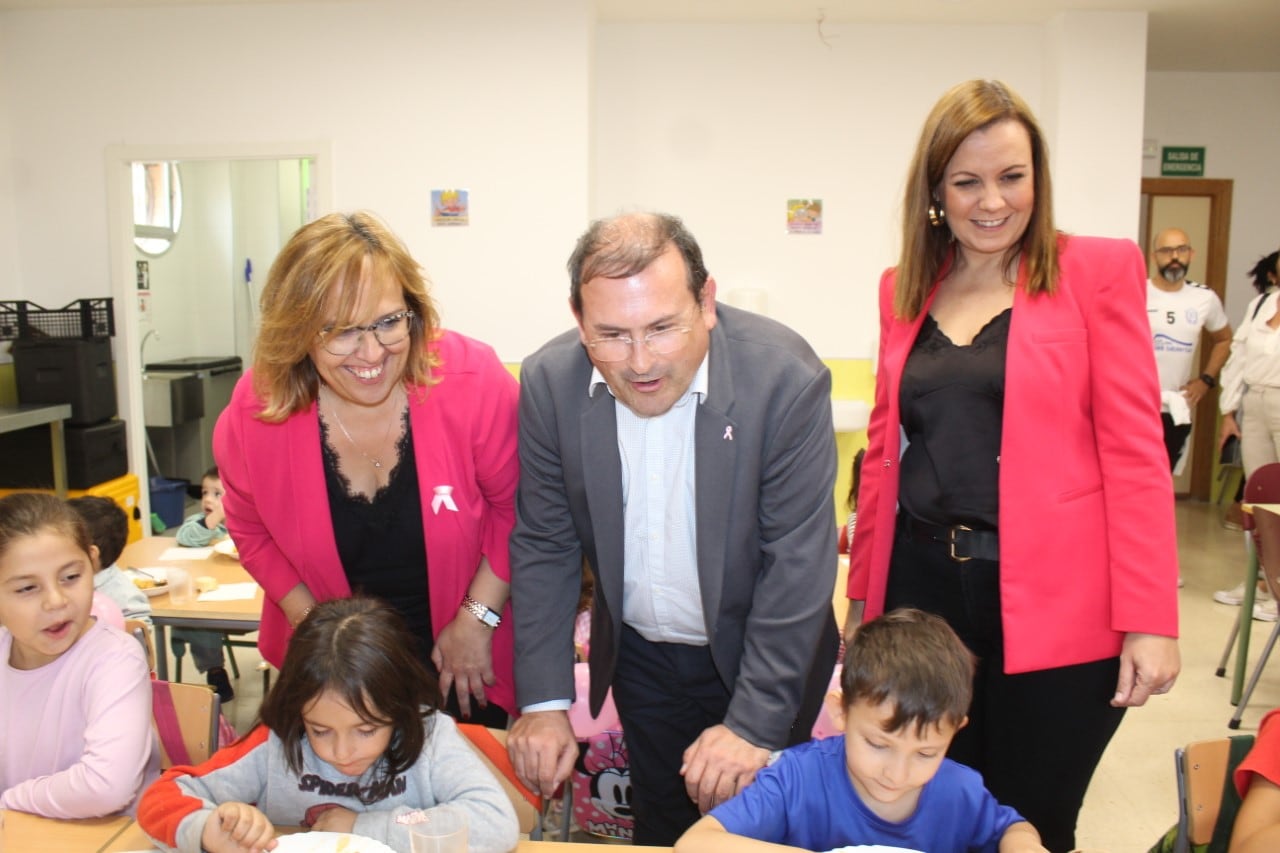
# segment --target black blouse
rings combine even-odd
[[[404,433],[397,447],[398,459],[387,484],[371,498],[352,493],[348,482],[339,469],[337,453],[330,447],[324,422],[320,420],[327,491],[338,553],[352,590],[383,599],[402,615],[411,633],[419,638],[419,658],[434,672],[429,657],[433,644],[432,624],[429,605],[427,563],[418,479],[408,410],[404,414]]]
[[[997,529],[999,501],[998,488],[1007,345],[1012,308],[1006,309],[988,322],[968,346],[955,346],[928,314],[904,367],[900,395],[901,421],[909,444],[901,460],[900,505],[910,514],[924,521],[946,525],[962,524],[978,529]]]

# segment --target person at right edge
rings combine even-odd
[[[878,370],[849,576],[849,637],[861,621],[899,607],[914,607],[943,616],[979,659],[969,724],[955,738],[948,755],[980,772],[990,792],[1036,826],[1052,852],[1074,849],[1077,815],[1094,769],[1126,710],[1171,689],[1180,667],[1177,643],[1177,562],[1171,478],[1162,439],[1157,375],[1144,308],[1146,270],[1142,254],[1131,241],[1066,235],[1054,229],[1047,151],[1042,131],[1024,101],[1001,82],[975,80],[954,87],[935,105],[924,126],[906,184],[901,259],[880,281],[881,329]]]

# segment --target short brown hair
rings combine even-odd
[[[1048,151],[1043,132],[1027,104],[1003,82],[989,80],[970,80],[952,88],[936,103],[925,122],[908,172],[903,208],[902,243],[895,284],[894,312],[901,320],[917,318],[953,246],[949,227],[932,227],[926,211],[937,202],[938,190],[946,169],[959,146],[972,133],[1005,121],[1016,121],[1025,128],[1030,138],[1034,187],[1033,209],[1026,230],[1019,241],[1007,251],[1006,264],[1022,251],[1029,271],[1026,287],[1028,294],[1053,293],[1058,279],[1058,236],[1053,223],[1052,187],[1048,165]]]
[[[104,569],[116,564],[127,542],[129,529],[129,519],[127,513],[113,500],[101,496],[87,495],[71,499],[67,502],[85,524],[92,544],[99,548],[99,562]]]
[[[363,719],[374,725],[391,725],[393,732],[379,775],[367,789],[372,802],[381,788],[413,765],[422,753],[437,704],[438,681],[416,657],[417,640],[409,633],[398,613],[385,603],[371,597],[355,596],[318,603],[298,627],[290,642],[280,674],[261,707],[259,719],[281,739],[289,769],[300,774],[303,762],[301,742],[306,733],[302,712],[326,690],[333,692]]]
[[[974,657],[949,625],[940,617],[917,609],[903,608],[892,611],[858,627],[846,651],[841,680],[843,707],[847,709],[860,700],[876,706],[890,700],[896,708],[885,726],[885,731],[896,732],[913,723],[918,733],[943,721],[958,727],[967,715],[972,697],[974,670]]]
[[[571,304],[575,313],[580,316],[582,312],[581,286],[597,277],[622,278],[637,274],[649,266],[671,246],[675,246],[685,262],[689,288],[696,302],[701,304],[704,287],[709,275],[696,240],[678,217],[662,213],[632,213],[594,221],[579,239],[567,265],[571,279]]]
[[[48,531],[61,535],[73,541],[85,554],[88,560],[89,549],[92,544],[87,527],[78,513],[63,499],[47,493],[29,492],[19,492],[0,498],[0,559],[6,553],[16,540]]]
[[[370,212],[332,213],[303,226],[290,238],[273,263],[260,300],[260,325],[254,348],[254,386],[265,407],[258,417],[267,422],[279,422],[309,406],[318,394],[318,375],[309,355],[326,322],[325,310],[333,290],[344,283],[360,281],[367,265],[374,280],[391,280],[400,286],[408,308],[414,312],[410,334],[411,346],[404,381],[409,385],[430,385],[430,369],[435,363],[426,345],[436,335],[440,321],[421,268],[394,234]],[[360,288],[344,287],[338,309],[338,320],[353,321]]]

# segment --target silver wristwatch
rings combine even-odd
[[[468,594],[463,598],[462,607],[474,616],[481,622],[492,629],[496,629],[502,623],[500,614],[475,599]]]

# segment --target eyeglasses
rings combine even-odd
[[[682,326],[659,330],[645,335],[642,339],[636,340],[626,336],[600,338],[587,342],[596,358],[603,362],[619,362],[629,359],[636,343],[643,344],[653,355],[666,355],[674,353],[685,346],[690,328]]]
[[[1159,257],[1168,258],[1176,255],[1189,255],[1192,250],[1191,246],[1185,244],[1171,247],[1162,247],[1155,249],[1155,255]]]
[[[339,356],[351,355],[360,347],[365,333],[371,333],[379,344],[384,347],[393,346],[403,341],[410,333],[412,319],[415,315],[412,310],[405,310],[387,316],[368,326],[350,326],[339,329],[331,328],[321,329],[322,347],[331,354]]]

